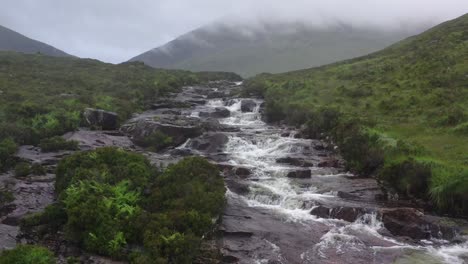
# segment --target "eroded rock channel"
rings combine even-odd
[[[155,102],[152,110],[136,115],[117,131],[94,131],[82,130],[64,135],[67,139],[79,140],[81,151],[106,146],[116,146],[143,153],[155,164],[165,166],[189,155],[202,155],[219,165],[228,188],[226,208],[222,216],[215,243],[222,256],[220,263],[419,263],[464,263],[468,261],[467,223],[463,220],[428,215],[410,204],[382,201],[382,192],[375,180],[358,177],[344,171],[344,163],[334,151],[334,147],[317,140],[300,138],[300,133],[293,128],[267,124],[262,119],[262,99],[240,98],[233,96],[242,88],[240,83],[216,82],[202,87],[187,87],[172,98]],[[43,164],[47,169],[47,176],[33,176],[26,178],[16,178],[10,173],[0,175],[0,186],[13,192],[14,200],[0,209],[0,247],[11,248],[20,240],[18,224],[21,218],[30,213],[41,211],[54,200],[54,168],[58,161],[71,152],[45,153],[31,146],[22,146],[17,157],[29,162]],[[146,138],[158,131],[171,136],[171,147],[159,152],[149,152],[138,146],[145,142]]]

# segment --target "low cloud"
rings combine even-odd
[[[219,0],[140,0],[136,1],[120,0],[86,0],[74,1],[52,0],[12,0],[3,2],[0,12],[0,24],[33,38],[50,44],[69,53],[82,57],[89,57],[115,63],[121,62],[150,49],[161,45],[185,33],[218,20],[232,24],[260,26],[266,22],[297,22],[324,27],[338,22],[358,27],[376,27],[384,29],[395,29],[418,25],[432,25],[468,13],[468,0],[447,0],[443,1],[427,0],[329,0],[325,1],[309,0],[239,0],[235,1]]]

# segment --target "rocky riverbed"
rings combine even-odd
[[[136,115],[116,131],[97,131],[81,130],[63,135],[68,139],[78,140],[81,151],[106,146],[116,146],[142,153],[154,164],[165,166],[189,155],[202,155],[220,166],[227,186],[227,204],[214,242],[222,257],[219,261],[223,263],[452,263],[464,263],[468,261],[467,222],[461,219],[453,219],[425,214],[423,210],[407,202],[391,202],[383,200],[384,195],[375,180],[356,176],[344,170],[344,164],[333,146],[317,140],[300,138],[300,131],[286,126],[269,125],[262,120],[262,100],[254,98],[239,98],[235,96],[242,87],[240,83],[216,82],[201,87],[187,87],[180,93],[154,103],[152,110]],[[11,248],[23,237],[18,227],[19,221],[27,214],[41,211],[54,200],[54,169],[58,161],[72,152],[44,153],[39,149],[31,146],[22,146],[17,155],[20,159],[45,166],[47,171],[45,176],[30,176],[16,179],[11,172],[0,175],[0,187],[12,193],[15,199],[0,209],[0,248]],[[171,146],[157,153],[148,151],[139,146],[148,137],[158,131],[171,136]],[[109,260],[88,256],[86,262],[107,264]],[[66,249],[54,249],[62,254],[67,254]]]

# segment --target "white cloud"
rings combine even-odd
[[[145,51],[163,44],[184,33],[214,21],[224,20],[238,23],[253,24],[263,21],[297,21],[322,25],[337,20],[357,26],[370,25],[388,28],[404,26],[413,23],[429,23],[433,24],[456,17],[468,12],[468,0],[447,0],[443,1],[429,0],[307,0],[239,0],[235,1],[221,0],[137,0],[133,1],[123,0],[82,0],[78,1],[50,0],[5,0],[0,11],[0,24],[33,38],[47,43],[72,54],[82,57],[91,57],[110,62],[120,62]]]

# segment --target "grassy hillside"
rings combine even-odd
[[[226,25],[217,24],[206,26],[184,35],[161,47],[149,51],[131,59],[131,61],[142,61],[151,66],[156,67],[193,70],[219,70],[236,72],[244,76],[251,76],[264,72],[278,73],[322,65],[367,54],[383,48],[410,35],[410,32],[401,31],[385,32],[377,30],[358,28],[353,28],[343,25],[331,26],[327,28],[316,28],[297,23],[274,23],[254,26]]]
[[[148,105],[156,99],[187,84],[192,84],[212,79],[241,78],[236,75],[228,73],[194,73],[183,71],[153,69],[140,63],[129,63],[118,65],[107,64],[95,60],[51,57],[40,55],[28,55],[10,52],[0,52],[0,158],[0,169],[12,164],[8,159],[14,151],[14,144],[39,144],[42,139],[49,138],[76,129],[81,125],[82,119],[81,114],[86,107],[92,107],[117,112],[121,121],[129,118],[132,113],[144,110]]]
[[[46,44],[29,38],[19,33],[4,27],[0,25],[0,51],[13,51],[31,54],[38,53],[45,54],[45,55],[62,57],[65,56],[72,56],[56,48]]]
[[[468,210],[468,14],[459,18],[439,25],[419,35],[399,42],[379,52],[363,57],[316,68],[275,75],[260,75],[250,80],[246,92],[263,94],[267,101],[267,117],[273,121],[283,119],[294,124],[305,124],[310,136],[320,136],[323,131],[334,138],[351,168],[361,173],[375,175],[389,188],[404,196],[429,199],[440,209],[448,209],[452,212],[466,214]]]

